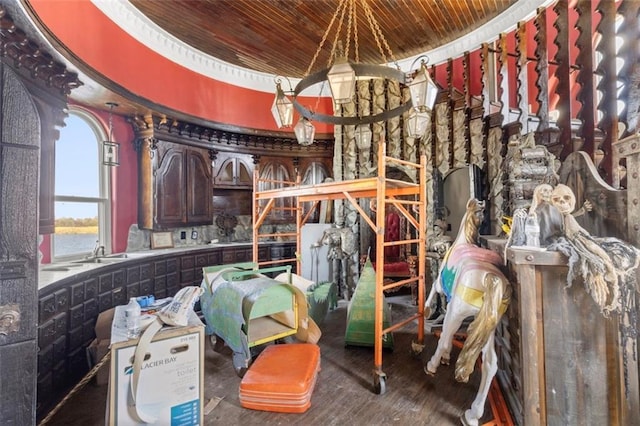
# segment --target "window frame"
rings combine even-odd
[[[102,143],[108,139],[108,133],[98,118],[94,115],[82,109],[71,106],[69,112],[69,117],[73,115],[84,121],[93,132],[95,137],[98,163],[98,181],[99,193],[98,197],[77,196],[71,195],[59,195],[54,186],[54,204],[60,202],[88,203],[97,205],[98,221],[98,241],[97,246],[103,246],[105,254],[112,254],[112,249],[111,192],[111,166],[104,165],[102,162]],[[92,255],[93,251],[85,251],[67,255],[56,256],[55,249],[55,239],[56,235],[55,230],[50,239],[50,254],[52,263],[63,262],[85,258]],[[54,147],[54,152],[57,159],[57,153]],[[115,139],[112,134],[110,139]],[[55,169],[54,171],[54,181],[55,179]],[[54,222],[56,220],[54,212]]]

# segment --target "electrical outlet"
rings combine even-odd
[[[180,235],[180,239],[183,240],[187,239],[186,238],[186,231],[181,231]]]

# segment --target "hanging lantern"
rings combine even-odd
[[[405,123],[406,128],[407,136],[411,138],[422,138],[426,133],[427,127],[429,124],[429,114],[424,107],[420,110],[412,109]]]
[[[295,125],[294,130],[297,140],[300,145],[307,146],[311,145],[314,141],[315,132],[315,128],[311,121],[304,117],[301,117],[297,124]]]
[[[372,136],[372,132],[369,125],[358,125],[355,129],[355,136],[356,144],[359,149],[367,149],[371,147]]]
[[[437,96],[439,91],[438,87],[432,79],[424,61],[422,61],[420,69],[408,86],[410,91],[413,107],[418,109],[422,107],[432,110],[435,104]]]
[[[119,166],[119,149],[120,145],[117,143],[112,141],[113,126],[112,119],[112,111],[114,107],[118,106],[118,103],[108,102],[106,105],[110,108],[109,112],[108,133],[108,140],[102,142],[102,164],[109,166]]]
[[[103,164],[109,166],[119,166],[119,144],[107,141],[103,141]]]
[[[328,80],[334,103],[339,104],[348,103],[354,98],[355,92],[356,75],[354,70],[345,57],[337,59],[336,61],[327,74],[327,80]]]
[[[276,85],[276,94],[271,110],[273,116],[277,124],[278,128],[290,128],[293,120],[293,102],[286,96],[281,87],[281,83],[277,80]]]

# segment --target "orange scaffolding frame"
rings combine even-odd
[[[348,200],[366,223],[370,226],[376,237],[376,256],[375,263],[381,268],[384,263],[384,250],[385,246],[417,244],[418,266],[417,276],[388,284],[384,284],[382,271],[376,272],[374,328],[374,366],[373,377],[374,393],[383,394],[386,388],[386,376],[382,369],[382,338],[384,334],[392,332],[409,324],[414,320],[418,320],[417,340],[411,349],[416,353],[420,353],[423,347],[424,337],[425,264],[426,254],[426,156],[422,155],[419,163],[387,157],[385,141],[378,143],[378,176],[354,180],[330,182],[313,185],[300,186],[300,178],[296,176],[296,181],[277,181],[281,188],[266,190],[260,190],[261,183],[274,181],[260,180],[258,167],[254,173],[253,206],[253,261],[260,266],[271,264],[295,262],[297,274],[301,274],[301,229],[321,200]],[[417,282],[418,292],[417,312],[409,317],[383,328],[384,291],[397,287]],[[276,208],[276,200],[290,198],[296,212],[296,232],[280,232],[260,233],[260,229],[269,215]],[[296,237],[296,258],[279,259],[274,261],[259,262],[258,245],[263,239],[276,237]],[[387,204],[393,205],[403,215],[416,231],[416,237],[398,241],[384,242],[385,213]],[[386,178],[386,169],[391,164],[407,169],[414,168],[418,177],[418,183],[408,182]],[[376,199],[375,221],[374,222],[358,203],[359,198]],[[302,204],[306,202],[314,203],[303,218]],[[414,199],[398,198],[412,195]]]

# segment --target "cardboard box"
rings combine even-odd
[[[157,418],[155,425],[192,426],[201,425],[203,420],[204,342],[204,328],[201,324],[183,327],[164,328],[156,334],[149,345],[142,366],[138,383],[139,389],[136,405],[145,413]],[[111,369],[107,415],[107,425],[137,425],[144,424],[137,420],[131,397],[132,366],[138,339],[111,344]]]
[[[110,339],[102,340],[94,339],[87,348],[87,353],[90,367],[92,368],[103,359],[103,358],[109,351]],[[95,376],[95,383],[98,385],[108,385],[110,368],[109,363],[105,363],[98,371]]]
[[[107,310],[100,313],[97,319],[95,327],[96,340],[103,340],[110,341],[111,337],[113,319],[114,321],[115,307]]]
[[[96,321],[95,330],[96,337],[86,349],[88,364],[91,369],[109,352],[109,347],[111,339],[112,322],[114,318],[115,308],[112,308],[100,313]],[[95,382],[98,385],[104,385],[109,383],[109,364],[107,363],[96,373]]]

